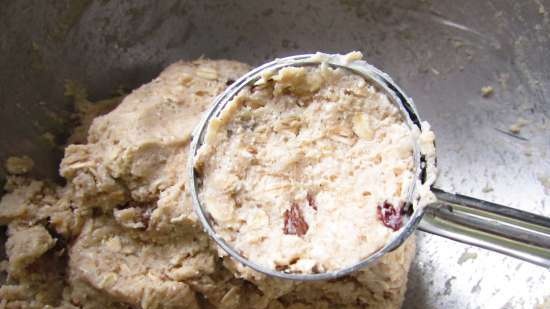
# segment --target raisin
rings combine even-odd
[[[315,210],[317,210],[317,207],[314,196],[309,192],[308,192],[306,197],[308,202],[308,205]]]
[[[235,82],[236,81],[232,79],[228,79],[226,82],[226,86],[229,86]]]
[[[377,213],[378,219],[382,221],[385,226],[392,229],[396,231],[400,229],[403,223],[401,211],[396,209],[391,203],[386,201],[381,205],[377,205]]]
[[[290,209],[285,211],[284,216],[284,226],[283,230],[285,234],[290,235],[294,235],[301,236],[305,235],[309,227],[304,218],[301,210],[297,204],[293,203]]]

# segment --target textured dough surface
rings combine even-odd
[[[220,255],[196,220],[186,188],[185,167],[191,130],[211,101],[230,82],[246,72],[249,66],[231,61],[198,60],[191,62],[179,62],[170,66],[156,79],[131,93],[110,113],[95,118],[89,129],[81,127],[74,141],[79,144],[68,146],[59,171],[68,183],[63,187],[19,176],[10,176],[0,206],[0,224],[8,226],[8,261],[0,264],[0,270],[8,274],[7,281],[0,288],[0,308],[164,308],[400,308],[405,290],[408,270],[414,253],[414,239],[409,240],[404,246],[384,257],[373,266],[346,277],[328,282],[300,283],[272,279],[253,272]],[[82,132],[88,131],[87,139],[82,138]]]
[[[202,178],[200,197],[216,224],[216,232],[252,261],[272,269],[303,273],[334,271],[350,266],[364,259],[384,246],[405,222],[400,212],[408,199],[412,185],[416,182],[413,151],[420,134],[418,129],[411,129],[404,120],[399,110],[386,96],[363,78],[341,68],[335,69],[321,64],[315,67],[287,67],[271,74],[240,92],[207,128],[206,139],[197,156],[196,165]],[[383,205],[397,212],[391,222],[385,222],[379,217]]]

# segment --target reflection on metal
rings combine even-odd
[[[539,216],[516,209],[460,195],[451,194],[435,189],[436,194],[438,198],[438,202],[426,208],[424,216],[419,226],[420,230],[501,253],[527,261],[550,269],[550,218]]]

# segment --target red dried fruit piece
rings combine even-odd
[[[290,209],[285,211],[284,216],[284,226],[283,230],[285,234],[290,235],[294,235],[301,236],[305,235],[309,227],[304,218],[301,210],[297,204],[293,203]]]
[[[399,230],[402,226],[403,221],[401,211],[396,209],[391,203],[386,201],[381,205],[377,205],[377,213],[378,219],[382,221],[385,226],[394,230],[395,231]]]
[[[317,206],[313,195],[309,192],[308,192],[306,196],[308,203],[308,205],[314,209],[315,210],[317,210]]]

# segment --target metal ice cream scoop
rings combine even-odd
[[[310,274],[283,272],[260,265],[242,255],[217,233],[212,217],[202,203],[198,194],[201,183],[200,178],[194,167],[195,159],[198,151],[203,144],[207,128],[211,119],[215,118],[242,89],[260,79],[266,70],[274,71],[291,66],[295,67],[319,65],[320,61],[314,54],[305,54],[278,59],[255,68],[228,87],[223,93],[216,97],[212,106],[206,113],[194,131],[190,152],[188,169],[189,177],[189,188],[195,211],[202,225],[211,238],[235,260],[257,271],[280,278],[296,280],[320,280],[333,279],[353,272],[374,262],[380,257],[401,245],[416,229],[511,256],[550,269],[550,218],[466,196],[445,192],[436,188],[432,188],[436,201],[414,211],[404,225],[386,245],[365,259],[347,267],[336,271]],[[342,68],[360,76],[373,84],[391,100],[400,110],[409,127],[415,126],[421,129],[419,116],[413,102],[393,81],[388,75],[364,61],[349,61],[341,55],[323,55],[322,61],[333,68]],[[421,158],[418,145],[414,149],[415,172],[418,178],[424,176],[426,167]],[[409,194],[410,199],[414,194],[415,186],[411,186]]]

